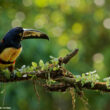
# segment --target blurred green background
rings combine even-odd
[[[22,41],[23,51],[19,58],[17,59],[16,68],[20,68],[23,65],[30,65],[32,61],[38,62],[42,58],[45,62],[49,60],[49,56],[53,56],[57,57],[66,55],[69,52],[75,49],[75,48],[79,48],[79,52],[77,56],[71,60],[67,66],[68,69],[75,74],[79,74],[95,70],[99,73],[102,80],[102,78],[110,76],[110,8],[109,3],[110,5],[110,0],[0,0],[0,34],[1,40],[6,32],[12,28],[17,26],[21,26],[25,28],[31,28],[39,30],[47,33],[50,38],[50,41],[40,40],[28,40]],[[31,80],[27,82],[20,82],[4,84],[0,84],[0,106],[8,106],[12,108],[12,110],[72,110],[72,105],[71,96],[69,92],[64,93],[60,93],[55,92],[51,93],[42,88],[38,86],[37,87],[40,97],[40,102],[35,94]],[[85,95],[88,99],[88,105],[89,103],[88,110],[110,110],[110,95],[106,93],[102,93],[95,91],[85,90]],[[86,110],[85,105],[77,96],[76,101],[76,110]]]

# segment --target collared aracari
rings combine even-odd
[[[15,62],[17,58],[20,54],[22,50],[22,47],[20,42],[25,39],[33,39],[31,38],[45,39],[49,40],[48,36],[45,34],[39,31],[38,31],[31,29],[24,29],[21,27],[17,27],[12,29],[4,36],[4,37],[2,41],[0,43],[0,69],[8,68],[11,73],[13,73],[14,68],[15,66]],[[14,75],[12,74],[11,74],[12,76]]]

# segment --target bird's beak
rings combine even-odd
[[[49,40],[49,37],[45,34],[39,31],[32,29],[23,29],[23,35],[22,40],[25,39],[35,39],[33,38],[38,39],[36,38],[41,39],[45,39]]]

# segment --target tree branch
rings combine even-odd
[[[82,85],[81,81],[76,81],[75,76],[74,78],[73,74],[63,67],[62,66],[63,63],[66,64],[77,54],[78,50],[77,48],[76,50],[67,55],[63,58],[60,57],[58,60],[59,62],[58,64],[61,66],[56,70],[52,70],[50,71],[49,69],[43,70],[40,69],[36,71],[30,72],[26,72],[22,73],[22,76],[20,77],[16,76],[15,78],[9,78],[9,79],[4,76],[1,73],[0,76],[0,82],[5,82],[3,83],[12,82],[19,81],[32,80],[34,74],[34,77],[35,75],[37,80],[42,80],[42,79],[46,81],[47,80],[49,80],[48,74],[50,75],[50,79],[51,79],[57,82],[56,84],[51,84],[49,85],[45,83],[44,85],[43,83],[43,87],[47,88],[50,91],[66,91],[66,89],[71,88],[76,88],[76,87],[80,89],[80,90],[84,89],[97,90],[105,92],[110,92],[110,89],[107,87],[106,82],[95,82],[93,87],[91,86],[92,84],[92,82],[89,82],[85,83]]]
[[[71,59],[73,57],[77,54],[79,49],[75,49],[74,51],[66,55],[64,58],[60,57],[59,60],[59,65],[63,64],[61,63],[67,64]]]

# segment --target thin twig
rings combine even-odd
[[[75,100],[76,102],[75,97],[75,92],[73,88],[70,88],[70,92],[72,99],[72,104],[73,110],[75,110]]]
[[[38,98],[39,101],[40,99],[40,97],[36,87],[36,81],[37,80],[33,79],[33,84],[36,95]]]
[[[64,58],[60,57],[59,60],[59,65],[63,64],[61,63],[67,64],[71,59],[73,57],[77,54],[79,49],[75,49],[74,51],[66,55]]]

